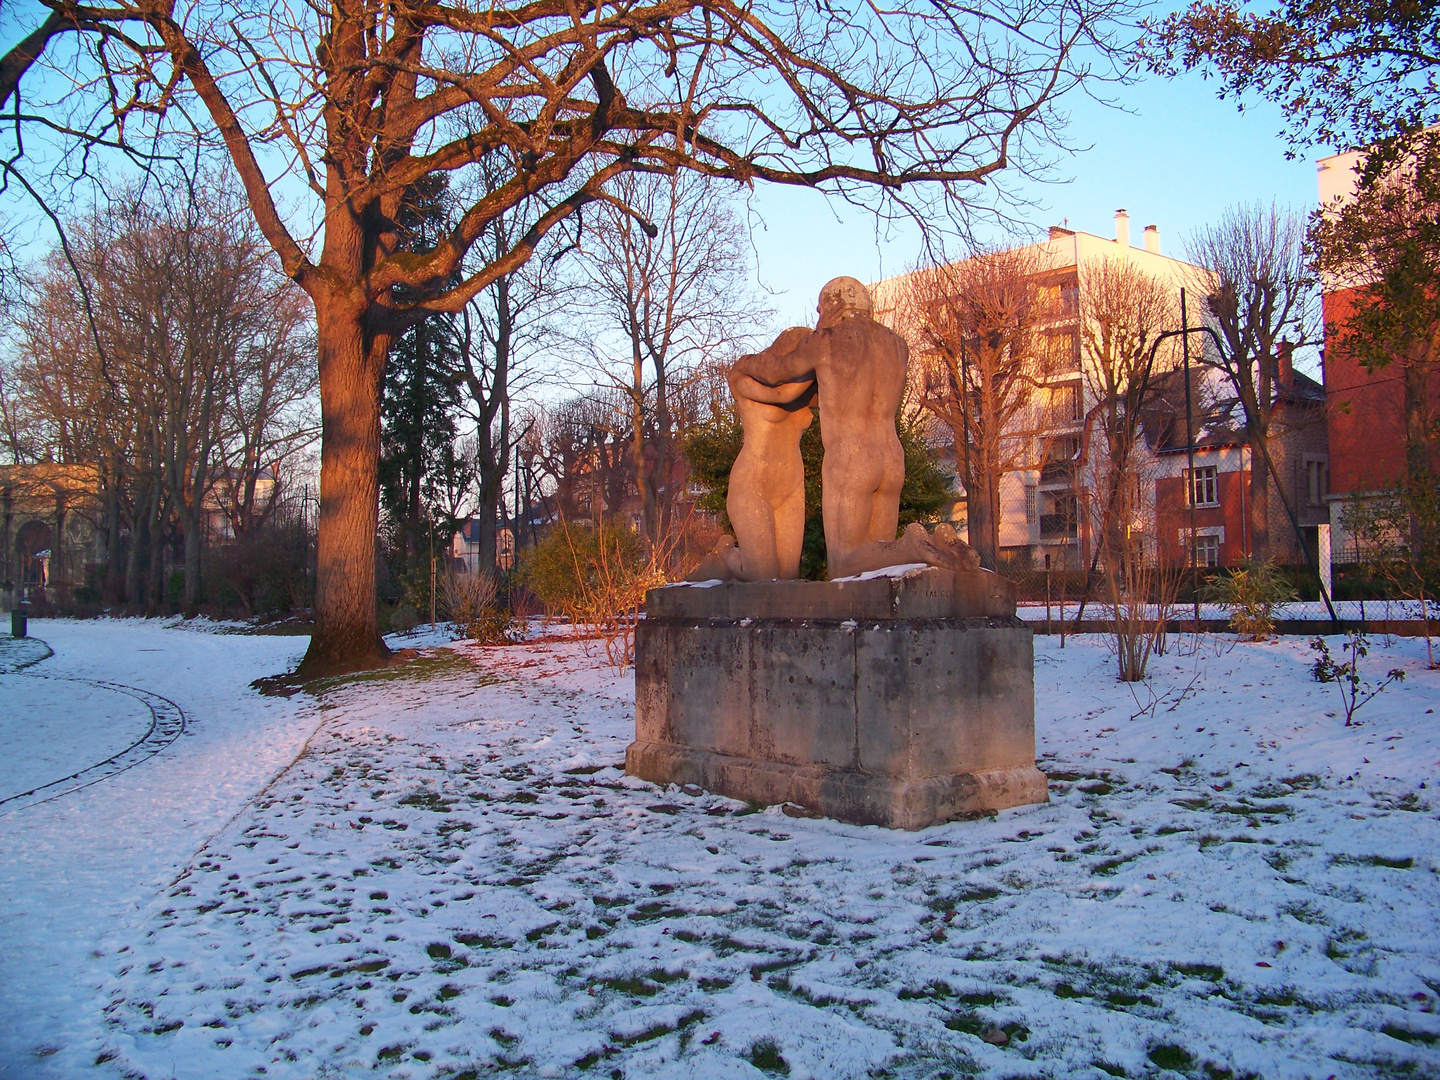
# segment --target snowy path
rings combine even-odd
[[[164,629],[142,621],[95,623],[34,620],[29,629],[56,653],[15,673],[19,641],[0,651],[0,799],[97,765],[148,735],[128,756],[32,796],[0,804],[0,1056],[0,1077],[72,1076],[95,1058],[96,1018],[105,1005],[98,989],[107,972],[94,954],[106,951],[106,937],[129,924],[139,908],[175,877],[202,844],[225,825],[293,757],[318,723],[319,714],[309,703],[261,698],[247,687],[250,680],[292,667],[306,641],[295,638],[237,638]],[[173,701],[189,722],[181,735],[178,710],[165,709]]]

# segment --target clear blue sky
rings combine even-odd
[[[1070,228],[1113,237],[1115,209],[1129,210],[1132,243],[1139,244],[1144,225],[1158,225],[1164,252],[1181,256],[1186,238],[1235,203],[1275,200],[1307,213],[1317,202],[1315,161],[1333,151],[1317,146],[1296,160],[1286,160],[1279,109],[1264,103],[1250,103],[1242,115],[1231,101],[1217,100],[1213,84],[1189,77],[1172,81],[1151,78],[1117,91],[1130,112],[1075,99],[1068,140],[1084,149],[1062,160],[1056,174],[1062,181],[1025,188],[1035,205],[1021,215],[1038,233],[1067,219]],[[751,201],[752,217],[764,223],[754,236],[762,284],[777,294],[772,299],[778,326],[813,322],[816,297],[825,280],[844,273],[869,282],[908,269],[920,252],[914,228],[877,238],[874,218],[857,209],[826,199],[813,191],[770,188],[758,190]]]

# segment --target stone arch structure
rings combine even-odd
[[[98,469],[88,465],[47,464],[0,466],[0,605],[7,608],[20,601],[55,601],[67,597],[74,588],[86,584],[87,575],[102,555],[97,546],[102,536],[99,529]]]

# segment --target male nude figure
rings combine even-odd
[[[726,506],[736,536],[722,536],[713,551],[690,576],[690,580],[733,579],[752,581],[797,577],[803,540],[805,514],[803,465],[799,446],[802,433],[812,423],[813,379],[805,378],[775,387],[765,386],[733,367],[726,375],[744,433],[743,447],[731,470]],[[793,328],[784,332],[771,348],[783,352],[812,332],[807,328]]]
[[[742,357],[735,370],[771,387],[810,376],[816,380],[825,454],[822,470],[822,504],[830,578],[837,578],[912,561],[969,569],[979,565],[971,550],[949,534],[931,539],[922,525],[911,525],[902,539],[896,540],[900,493],[904,479],[904,455],[895,424],[906,381],[909,349],[902,337],[873,320],[873,303],[864,285],[852,277],[839,277],[826,284],[820,294],[817,330],[780,348],[781,340],[761,354]]]

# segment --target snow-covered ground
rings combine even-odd
[[[1373,648],[1368,671],[1407,670],[1345,729],[1335,687],[1311,682],[1305,641],[1236,646],[1216,637],[1157,659],[1145,687],[1119,686],[1100,638],[1037,639],[1037,735],[1052,802],[911,834],[842,825],[637,782],[617,769],[633,730],[632,684],[575,641],[435,649],[410,664],[288,700],[258,697],[245,684],[291,663],[303,639],[207,635],[128,624],[33,624],[57,655],[1,680],[5,792],[17,788],[7,769],[62,770],[85,756],[48,749],[63,729],[55,676],[140,687],[182,706],[187,732],[153,756],[84,789],[0,815],[0,1056],[13,1076],[290,1077],[675,1076],[679,1077],[1204,1076],[1440,1076],[1440,812],[1440,673],[1424,670],[1422,641]],[[76,728],[100,756],[135,727],[133,699],[117,695],[111,734],[92,695]],[[11,718],[26,711],[47,717],[28,741]]]
[[[1421,605],[1415,601],[1393,600],[1338,600],[1332,602],[1337,617],[1348,621],[1371,620],[1419,621],[1422,616]],[[1328,620],[1329,612],[1322,600],[1286,602],[1275,606],[1273,614],[1276,620]],[[1019,606],[1018,614],[1029,622],[1044,621],[1047,609],[1043,600],[1025,600]],[[1228,620],[1230,613],[1224,605],[1203,602],[1200,606],[1200,617],[1205,620]],[[1103,620],[1110,611],[1109,605],[1092,598],[1085,606],[1085,619]],[[1179,603],[1173,607],[1170,618],[1187,620],[1192,617],[1194,609],[1191,603]],[[1072,595],[1066,598],[1063,608],[1065,618],[1074,620],[1079,610],[1079,598]],[[1062,612],[1061,596],[1056,592],[1049,607],[1051,617],[1058,621]],[[1432,602],[1429,613],[1432,621],[1440,617],[1440,608]],[[1152,615],[1157,609],[1152,605],[1149,610]]]

